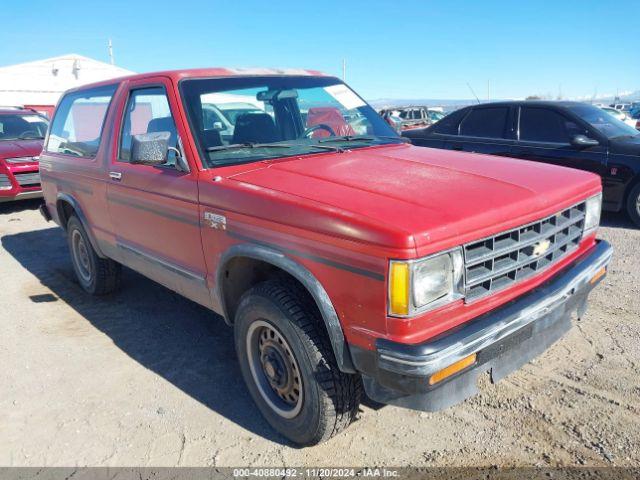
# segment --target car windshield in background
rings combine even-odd
[[[46,118],[36,114],[2,114],[0,117],[0,141],[13,140],[43,139],[46,133],[48,125],[48,121]]]
[[[267,76],[217,79],[190,79],[181,81],[182,93],[192,129],[205,164],[211,167],[283,157],[359,148],[375,145],[403,142],[401,138],[376,112],[348,87],[335,78],[307,76]]]
[[[569,109],[590,124],[609,139],[626,136],[638,136],[640,132],[602,109],[591,105],[571,105]]]

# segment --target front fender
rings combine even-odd
[[[300,282],[312,296],[320,312],[327,330],[338,366],[341,371],[347,373],[356,373],[341,325],[334,307],[325,289],[313,274],[305,267],[279,251],[262,245],[244,243],[230,247],[221,257],[216,274],[216,294],[226,320],[230,322],[222,290],[224,270],[228,262],[234,258],[245,257],[263,261],[279,268],[290,274]]]

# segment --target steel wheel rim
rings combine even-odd
[[[82,235],[77,229],[72,232],[72,252],[74,259],[74,263],[79,275],[84,282],[89,283],[92,277],[91,264],[88,250],[84,239]]]
[[[259,320],[251,323],[246,336],[246,344],[250,369],[254,381],[263,400],[268,404],[270,408],[283,418],[290,419],[298,415],[302,407],[304,398],[302,378],[299,366],[291,348],[285,338],[275,326],[263,320]]]
[[[636,198],[636,212],[640,217],[640,193]]]

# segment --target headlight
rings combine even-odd
[[[389,272],[389,314],[396,316],[410,316],[436,307],[463,297],[463,270],[462,251],[458,248],[450,251],[411,261],[391,261]]]
[[[602,199],[602,195],[601,193],[586,200],[586,205],[584,227],[584,232],[583,236],[586,236],[594,231],[599,226],[601,213]]]

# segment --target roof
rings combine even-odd
[[[320,71],[303,69],[277,68],[244,68],[222,67],[207,68],[172,70],[161,71],[136,74],[116,79],[115,81],[109,80],[83,85],[82,89],[107,85],[126,80],[142,80],[153,77],[167,77],[177,82],[186,78],[236,77],[271,76],[330,76]]]
[[[561,100],[556,101],[546,100],[518,100],[516,101],[504,101],[488,102],[471,105],[468,107],[489,106],[517,106],[522,105],[547,106],[556,106],[567,107],[584,104],[584,102],[571,101]]]
[[[18,115],[23,115],[27,114],[36,115],[42,115],[36,111],[29,108],[16,107],[0,106],[0,115],[5,115],[9,114]]]
[[[123,68],[76,54],[69,54],[35,61],[0,67],[0,105],[21,105],[25,104],[40,105],[55,105],[61,94],[66,90],[86,84],[133,74],[134,72]]]

